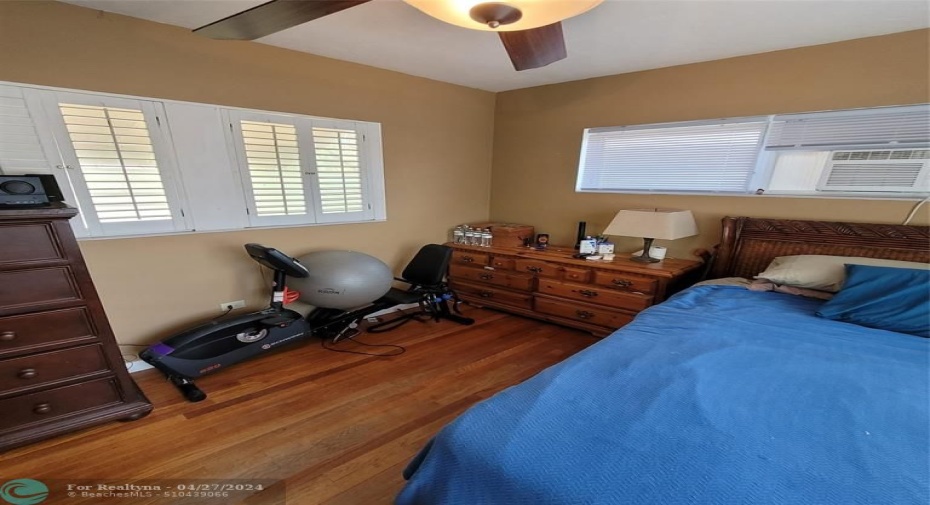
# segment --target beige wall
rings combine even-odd
[[[551,233],[553,242],[572,243],[577,221],[587,220],[590,233],[600,233],[619,209],[657,206],[693,210],[700,230],[700,236],[665,244],[675,256],[686,256],[694,246],[711,246],[718,239],[720,218],[727,215],[891,223],[901,223],[915,202],[894,201],[786,198],[753,196],[741,197],[597,194],[573,192],[583,128],[918,103],[930,101],[930,31],[923,30],[877,37],[512,91],[497,94],[490,218],[536,225],[537,231]],[[643,242],[625,238],[618,244],[623,251],[642,246]],[[914,223],[928,223],[930,214],[925,207]],[[648,47],[631,47],[629,51],[648,51]]]
[[[259,242],[295,254],[326,248],[345,248],[371,253],[398,270],[423,243],[445,240],[449,228],[457,223],[487,219],[494,102],[494,95],[490,93],[254,43],[214,41],[195,36],[184,29],[57,3],[2,1],[0,9],[0,80],[378,122],[382,122],[388,222],[145,238],[83,241],[81,246],[120,343],[147,343],[192,322],[217,315],[220,302],[244,299],[257,306],[265,302],[258,269],[244,254],[242,243]]]

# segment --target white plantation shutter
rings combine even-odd
[[[35,128],[34,121],[21,88],[13,86],[0,85],[0,169],[3,173],[19,175],[29,173],[50,173],[55,163],[50,163],[43,150],[43,142]]]
[[[364,135],[353,124],[347,124],[343,127],[333,126],[313,126],[312,131],[319,199],[319,218],[321,222],[348,221],[370,219],[372,215],[370,203],[367,198],[366,175],[363,171],[363,149]]]
[[[369,198],[370,164],[364,126],[352,121],[327,120],[298,116],[230,110],[227,115],[239,161],[239,169],[248,206],[250,226],[267,226],[366,221],[376,218]]]
[[[265,123],[242,120],[240,124],[248,172],[256,213],[258,217],[306,215],[307,207],[296,127],[292,125],[276,123]]]
[[[154,102],[69,93],[43,92],[46,112],[50,118],[57,146],[63,161],[64,172],[75,194],[89,236],[101,236],[171,232],[187,229],[180,205],[180,198],[173,174],[174,166],[169,140],[160,126],[159,105]]]
[[[598,192],[693,192],[746,193],[754,172],[757,157],[767,124],[766,117],[698,123],[586,129],[584,138],[576,190]]]
[[[109,223],[139,221],[169,221],[173,218],[145,119],[141,110],[62,103],[58,104],[93,207],[100,223]]]
[[[787,149],[821,150],[833,150],[837,148],[866,147],[901,148],[930,146],[930,105],[895,107],[774,116],[770,134],[766,142],[766,149],[772,150]]]
[[[316,221],[310,186],[311,171],[308,167],[312,156],[312,144],[308,144],[301,133],[306,119],[294,116],[237,110],[227,110],[226,115],[232,134],[238,161],[239,171],[247,206],[248,220],[251,227],[308,224]]]

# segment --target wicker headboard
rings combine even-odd
[[[921,262],[930,262],[930,226],[916,226],[751,218],[747,217],[725,217],[723,221],[723,230],[710,273],[709,278],[734,277],[750,278],[764,270],[775,257],[806,254],[866,257]]]

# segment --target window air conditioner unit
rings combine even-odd
[[[830,156],[817,187],[817,191],[858,192],[887,192],[920,193],[930,192],[930,149],[918,150],[876,150],[836,151]]]

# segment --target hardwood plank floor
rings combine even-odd
[[[41,480],[69,480],[90,479],[128,482],[158,479],[269,479],[283,483],[288,504],[389,504],[403,485],[401,470],[431,436],[469,406],[527,378],[597,341],[587,333],[482,309],[466,308],[477,324],[467,327],[448,322],[411,323],[385,334],[363,334],[358,338],[369,343],[392,343],[406,346],[406,353],[392,357],[374,357],[326,351],[315,340],[198,380],[198,384],[209,394],[207,401],[191,405],[154,369],[133,375],[155,406],[153,414],[137,422],[109,424],[0,454],[0,478],[31,478]],[[255,504],[283,503],[276,496],[282,484],[252,496],[242,503]],[[384,352],[386,348],[362,348],[343,342],[337,348]],[[108,503],[100,500],[69,499],[65,503]],[[170,503],[140,500],[114,503]]]

